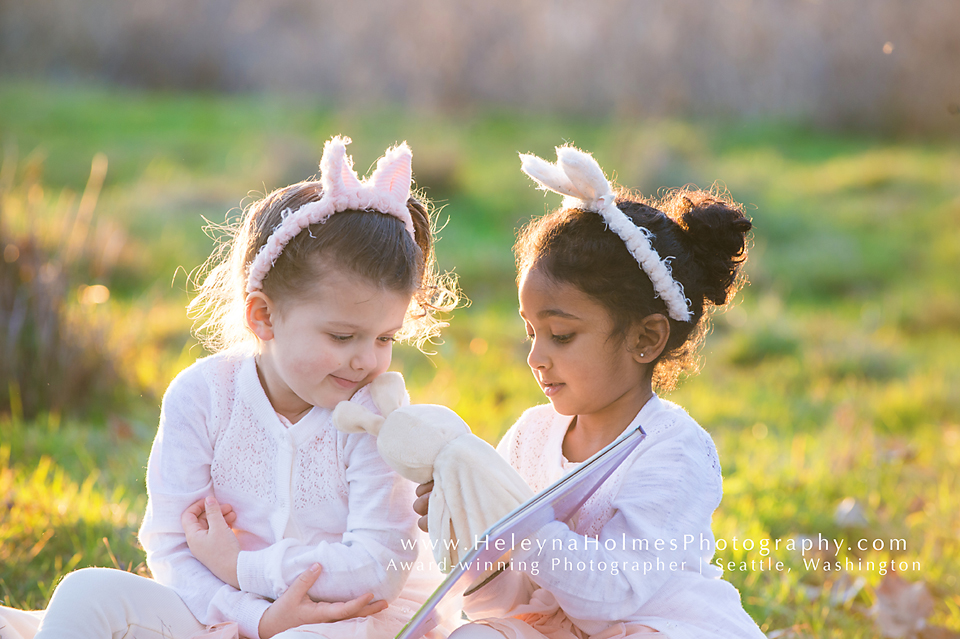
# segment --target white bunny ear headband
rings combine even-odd
[[[522,171],[538,183],[539,187],[565,196],[563,206],[567,208],[575,208],[598,213],[604,220],[608,228],[618,235],[651,281],[656,295],[664,300],[670,317],[678,321],[689,322],[692,318],[689,301],[685,297],[682,286],[672,275],[669,263],[661,258],[651,243],[653,233],[648,229],[636,226],[616,205],[613,189],[596,160],[590,154],[570,146],[556,147],[557,163],[550,163],[534,155],[520,154]]]
[[[346,145],[352,141],[347,137],[337,136],[325,143],[320,164],[322,195],[318,201],[307,203],[295,211],[284,211],[282,220],[255,257],[250,266],[246,291],[250,293],[262,289],[263,280],[288,242],[309,225],[323,222],[334,213],[349,210],[372,210],[391,215],[402,221],[407,231],[415,242],[415,231],[407,203],[410,196],[412,173],[412,152],[405,142],[389,149],[377,163],[376,169],[369,177],[361,181],[354,170],[351,157],[346,154]]]

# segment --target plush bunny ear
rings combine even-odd
[[[375,171],[367,180],[377,191],[389,195],[395,205],[405,208],[410,195],[410,184],[412,177],[412,171],[411,167],[412,153],[408,145],[404,142],[387,150],[384,156],[378,160]]]
[[[578,193],[576,197],[590,206],[599,209],[614,202],[614,198],[610,184],[599,165],[592,155],[570,146],[556,148],[558,159],[557,164],[573,185]]]
[[[352,166],[352,161],[346,152],[346,145],[351,142],[350,137],[336,136],[325,143],[320,165],[321,173],[321,182],[324,192],[333,197],[343,197],[350,193],[356,193],[362,186]]]
[[[555,148],[558,158],[557,163],[551,163],[536,156],[521,154],[521,170],[537,182],[541,189],[552,191],[565,196],[564,206],[600,211],[606,206],[614,202],[613,191],[600,166],[590,154],[569,146]]]
[[[384,372],[372,382],[370,388],[371,396],[384,418],[402,406],[410,402],[402,375],[398,372]]]
[[[533,179],[541,189],[555,192],[566,196],[579,197],[579,192],[560,166],[533,155],[527,154],[520,154],[521,164],[521,170]]]
[[[348,401],[341,401],[335,408],[332,415],[333,424],[339,430],[346,433],[359,433],[366,432],[376,437],[378,434],[385,419],[365,408],[357,403]]]

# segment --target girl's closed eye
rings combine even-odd
[[[525,337],[524,341],[532,341],[535,337],[535,332],[529,324],[525,324]]]
[[[377,339],[382,343],[387,344],[391,344],[396,341],[396,337],[392,335],[384,335],[386,336],[381,336]]]
[[[345,342],[350,340],[354,336],[351,334],[343,334],[329,333],[329,335],[333,341],[338,342]]]
[[[567,333],[569,334],[557,335],[551,335],[551,339],[555,342],[559,344],[565,344],[570,342],[574,337],[576,333]]]

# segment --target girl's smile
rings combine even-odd
[[[411,295],[380,288],[353,274],[335,268],[327,269],[309,296],[277,304],[261,292],[251,293],[251,327],[261,340],[258,370],[263,387],[275,410],[294,423],[314,405],[332,409],[387,369],[391,361],[394,335],[401,329]]]

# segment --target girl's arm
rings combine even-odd
[[[313,599],[323,601],[342,601],[370,592],[378,599],[390,601],[398,596],[417,557],[417,538],[416,515],[410,508],[414,495],[414,485],[402,478],[386,465],[377,450],[375,437],[365,434],[345,435],[343,454],[348,491],[348,510],[346,530],[339,542],[322,542],[312,545],[288,538],[261,550],[239,552],[237,575],[241,589],[273,598],[313,563],[320,563],[324,570],[309,592]]]
[[[502,616],[529,599],[533,587],[540,586],[552,592],[563,609],[579,619],[621,619],[639,609],[674,572],[670,568],[698,571],[702,558],[704,574],[714,575],[716,567],[707,565],[713,550],[701,550],[699,532],[704,530],[711,547],[710,518],[721,497],[720,471],[710,464],[716,458],[709,438],[691,421],[663,432],[624,462],[626,474],[609,506],[613,514],[596,537],[577,534],[561,521],[545,525],[533,538],[530,552],[513,552],[514,566],[525,562],[527,573],[507,572],[496,578],[497,586],[485,588],[465,600],[464,608],[471,617]],[[520,444],[523,427],[537,419],[531,410],[502,439],[497,451],[525,476]]]
[[[217,578],[189,552],[181,522],[181,514],[192,504],[213,492],[210,471],[213,449],[213,438],[207,430],[211,400],[208,387],[199,368],[193,367],[178,375],[164,396],[158,432],[151,451],[147,472],[148,506],[140,531],[140,541],[147,554],[147,563],[155,579],[176,591],[200,622],[208,625],[225,621],[236,621],[243,635],[257,638],[259,621],[271,602],[253,593],[241,592]]]
[[[538,563],[539,574],[529,576],[535,583],[553,593],[561,607],[573,617],[584,619],[623,619],[640,609],[677,571],[715,571],[708,563],[712,550],[713,537],[710,533],[710,519],[719,502],[721,493],[719,469],[713,470],[697,426],[683,425],[657,437],[656,443],[642,449],[626,462],[625,476],[610,506],[614,514],[596,536],[579,535],[562,522],[547,523],[534,537],[535,548],[516,559]],[[700,533],[706,531],[708,551],[701,550]],[[706,551],[708,561],[700,565]]]

